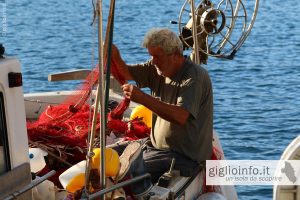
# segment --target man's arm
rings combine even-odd
[[[188,118],[190,114],[187,110],[179,106],[167,104],[143,92],[138,88],[130,84],[124,84],[122,87],[125,97],[126,97],[138,103],[142,104],[151,110],[162,118],[173,123],[179,124],[180,125],[184,125],[188,119]]]
[[[124,80],[132,80],[133,78],[130,73],[128,69],[128,66],[124,61],[121,56],[119,51],[117,47],[113,44],[112,47],[112,61],[113,65],[117,68],[118,72],[126,79]]]

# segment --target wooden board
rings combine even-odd
[[[81,69],[83,70],[77,70],[69,71],[53,74],[49,74],[48,77],[48,81],[57,81],[74,80],[81,80],[86,78],[87,76],[91,71],[92,70]]]

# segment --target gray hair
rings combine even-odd
[[[177,52],[181,54],[183,53],[183,45],[181,41],[177,35],[172,31],[166,28],[154,28],[156,29],[151,29],[145,36],[143,43],[143,47],[147,48],[152,47],[160,47],[167,55],[172,54]]]

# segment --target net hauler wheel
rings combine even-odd
[[[244,0],[186,0],[181,9],[178,22],[179,27],[180,37],[184,45],[184,49],[192,49],[192,59],[198,63],[204,63],[206,64],[208,56],[211,56],[220,58],[233,59],[236,53],[245,41],[251,30],[255,21],[259,4],[259,0],[248,1]]]

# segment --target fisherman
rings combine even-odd
[[[153,112],[152,121],[152,128],[149,141],[143,140],[144,145],[140,156],[142,159],[139,163],[139,167],[131,167],[129,171],[132,175],[137,168],[142,172],[147,172],[151,174],[152,183],[157,182],[160,176],[169,169],[173,158],[175,159],[175,164],[174,169],[180,170],[181,174],[186,176],[190,175],[202,163],[211,158],[212,152],[213,118],[213,97],[211,81],[208,72],[202,67],[194,63],[188,58],[183,55],[183,45],[177,34],[166,28],[157,28],[149,31],[145,36],[143,43],[143,47],[147,48],[148,52],[151,56],[150,60],[142,64],[128,65],[123,60],[117,47],[113,44],[112,51],[112,63],[119,73],[127,80],[134,80],[137,86],[127,83],[121,86],[125,97],[148,108]],[[140,189],[145,191],[134,192],[138,197],[142,196],[151,189],[151,184],[144,183]],[[151,91],[151,95],[144,92],[139,88],[149,87]]]

